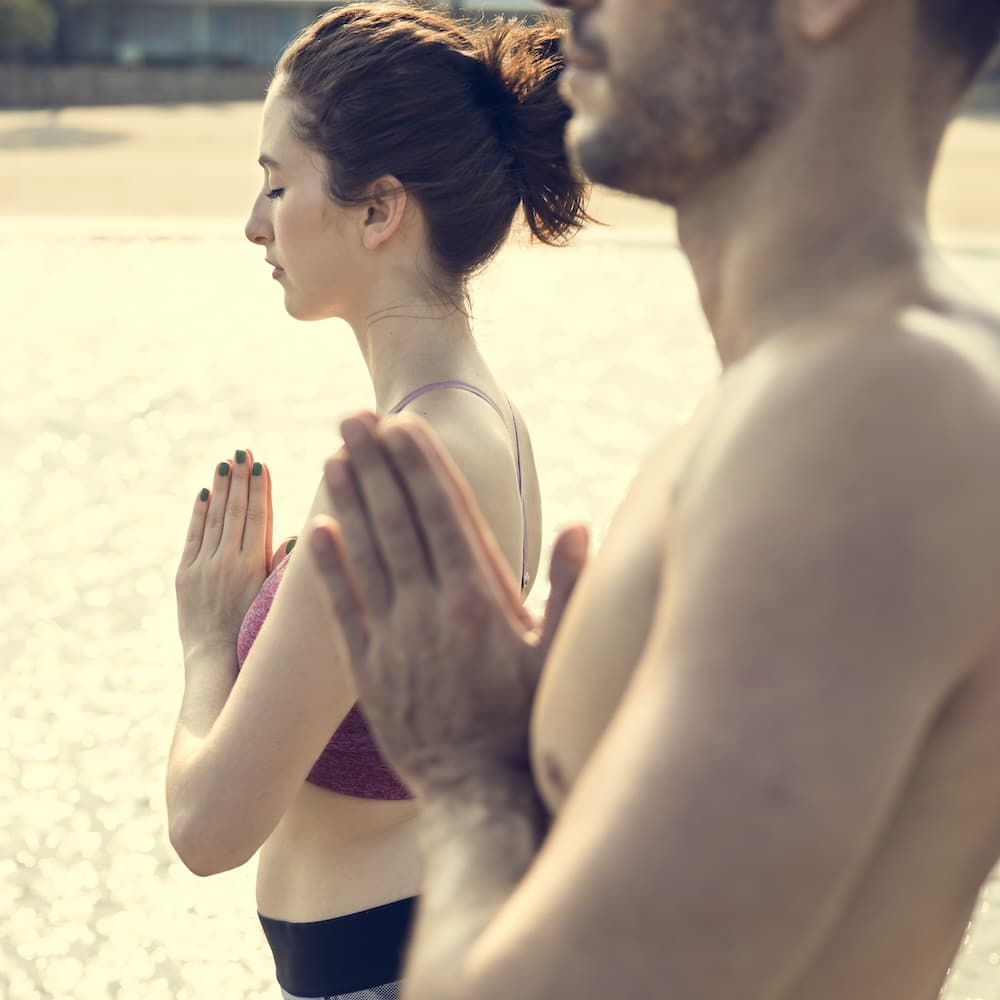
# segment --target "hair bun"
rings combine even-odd
[[[514,160],[514,177],[527,223],[534,236],[545,243],[564,243],[589,219],[584,208],[589,185],[571,166],[564,144],[565,129],[571,113],[558,92],[558,77],[565,64],[559,47],[564,28],[553,17],[545,17],[532,24],[499,17],[481,26],[477,36],[477,55],[480,68],[478,97],[492,116],[498,138]]]
[[[517,126],[518,98],[515,87],[517,81],[505,75],[504,54],[494,37],[486,39],[482,50],[476,53],[474,64],[474,89],[476,102],[486,111],[504,141],[510,141]]]

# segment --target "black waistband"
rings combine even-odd
[[[405,949],[415,904],[413,897],[371,909],[327,920],[312,922],[287,922],[258,915],[274,957],[278,982],[285,991],[300,997],[315,997],[359,991],[396,981],[401,977]]]

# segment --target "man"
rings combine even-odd
[[[681,242],[692,264],[724,369],[717,392],[643,466],[600,552],[568,599],[584,559],[585,536],[574,528],[557,540],[546,622],[532,623],[448,460],[416,421],[358,417],[343,424],[347,454],[328,463],[327,482],[340,517],[310,535],[352,656],[362,702],[384,749],[421,798],[425,885],[406,975],[409,1000],[676,998],[686,1000],[930,1000],[937,995],[981,888],[1000,852],[1000,323],[950,282],[928,239],[923,208],[940,139],[960,97],[1000,34],[998,0],[569,0],[573,18],[565,91],[575,110],[568,140],[592,179],[676,205]]]

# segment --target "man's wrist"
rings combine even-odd
[[[482,990],[479,980],[470,981],[469,957],[534,860],[546,832],[547,815],[528,772],[500,768],[483,770],[457,779],[432,783],[420,797],[420,842],[423,865],[421,900],[406,970],[410,995],[421,1000],[464,1000],[468,997],[506,995],[500,992]]]
[[[447,780],[439,779],[428,785],[420,795],[425,846],[431,847],[443,837],[461,836],[484,825],[499,821],[510,822],[522,827],[525,836],[539,843],[548,825],[548,814],[529,772],[497,767],[481,770]]]

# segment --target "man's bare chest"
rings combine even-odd
[[[539,686],[532,721],[532,755],[535,780],[551,812],[557,811],[602,735],[619,704],[644,649],[665,579],[666,542],[670,517],[670,501],[676,474],[682,435],[675,434],[649,456],[615,518],[600,552],[592,557],[564,619]]]

